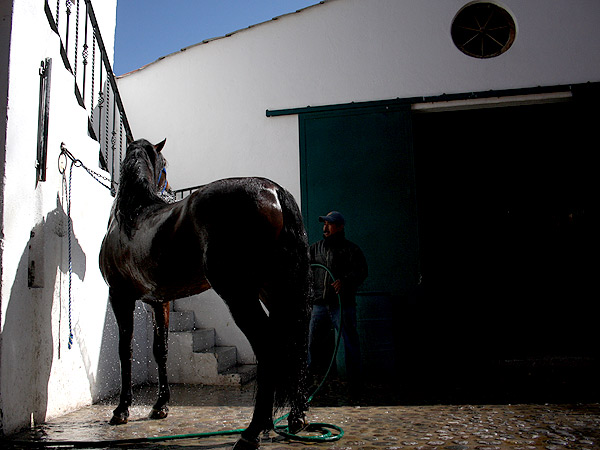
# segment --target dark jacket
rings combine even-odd
[[[324,265],[331,271],[336,279],[342,280],[342,288],[340,295],[343,306],[352,306],[356,305],[355,295],[359,287],[367,277],[368,271],[366,260],[362,251],[357,245],[345,238],[343,230],[311,245],[310,250],[311,263]],[[313,268],[313,303],[324,305],[338,305],[339,301],[334,289],[331,285],[333,281],[327,272],[321,268]]]

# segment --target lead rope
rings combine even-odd
[[[68,349],[71,349],[73,344],[72,315],[72,229],[71,206],[72,180],[73,166],[81,167],[100,184],[111,191],[111,195],[115,192],[113,187],[105,184],[100,180],[111,181],[110,179],[88,168],[67,149],[64,143],[61,142],[58,168],[60,173],[65,177],[67,158],[71,160],[69,171],[69,177],[67,187],[66,201],[67,205],[67,225],[68,247],[68,322],[69,326]],[[64,167],[61,159],[64,158]]]
[[[72,244],[71,233],[72,229],[71,208],[71,196],[72,174],[72,170],[74,165],[74,161],[72,161],[70,167],[69,179],[67,193],[67,211],[68,245],[68,259],[69,269],[68,276],[68,316],[69,330],[68,349],[72,348],[73,339],[72,324]]]

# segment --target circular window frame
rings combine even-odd
[[[509,50],[516,38],[516,23],[513,16],[504,8],[495,3],[487,1],[478,1],[467,4],[457,13],[452,22],[451,31],[451,37],[456,47],[463,53],[469,56],[480,59],[487,59],[499,56]]]

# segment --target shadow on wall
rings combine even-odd
[[[79,342],[83,357],[93,403],[118,392],[120,375],[118,356],[118,329],[114,315],[112,315],[110,304],[107,303],[99,355],[98,364],[96,368],[93,367],[89,357],[87,357],[87,349],[81,346],[85,342]]]
[[[119,392],[121,387],[120,366],[118,351],[118,326],[111,305],[107,303],[97,368],[95,373],[87,358],[86,368],[93,403],[108,398]],[[152,344],[152,340],[149,336],[152,324],[150,314],[145,308],[143,302],[137,301],[134,313],[134,335],[133,339],[132,380],[133,385],[148,383],[148,378],[149,350]]]
[[[68,282],[57,282],[58,270],[62,273],[61,279],[67,280],[69,267],[66,239],[68,218],[57,196],[57,207],[48,213],[46,217],[31,230],[30,238],[21,256],[12,288],[5,318],[5,325],[1,335],[2,347],[2,391],[4,402],[11,405],[12,417],[10,421],[17,427],[28,424],[32,417],[37,422],[45,421],[48,402],[48,386],[55,348],[59,353],[66,350],[67,339],[60,336],[53,336],[52,312],[56,292],[59,299],[68,299],[68,294],[60,291],[68,288]],[[73,273],[83,281],[86,271],[86,256],[73,232],[71,239]],[[56,312],[58,316],[58,330],[68,330],[68,318],[62,305],[57,305]],[[56,338],[57,346],[53,345]]]

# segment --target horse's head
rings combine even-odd
[[[139,139],[128,144],[126,154],[121,167],[121,172],[118,190],[115,201],[113,213],[123,228],[126,234],[131,237],[136,221],[141,213],[150,206],[174,202],[174,196],[170,193],[166,173],[166,167],[167,163],[161,152],[165,144],[166,139],[155,145],[144,139]]]
[[[141,139],[128,143],[125,159],[136,160],[138,169],[141,171],[138,175],[147,177],[152,185],[156,187],[156,193],[163,194],[169,187],[166,170],[167,162],[161,152],[166,142],[166,139],[155,145],[144,139]],[[144,161],[147,164],[139,164]]]

